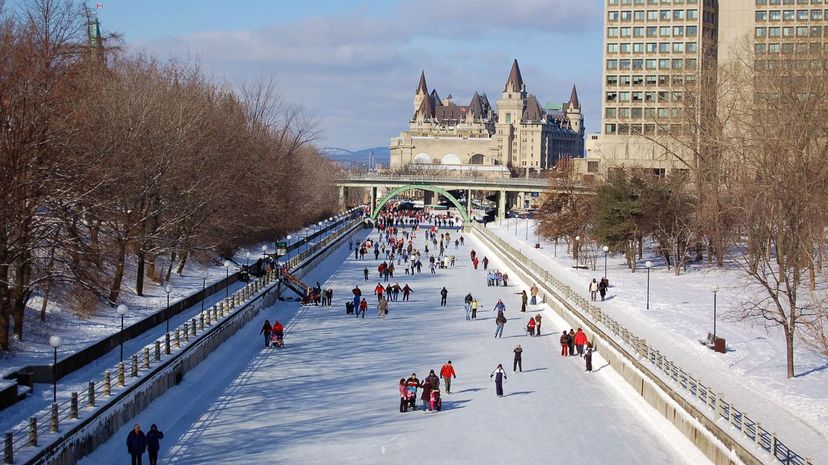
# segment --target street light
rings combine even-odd
[[[266,260],[267,245],[262,245],[261,248],[263,257],[263,261]]]
[[[607,276],[607,260],[609,248],[607,245],[603,246],[603,250],[605,254],[605,263],[604,278],[608,277]]]
[[[165,291],[167,295],[167,308],[166,313],[167,311],[166,326],[166,332],[169,333],[169,317],[170,295],[171,291],[172,293],[173,288],[171,284],[167,284],[165,288]]]
[[[53,374],[53,403],[56,403],[56,394],[57,372],[56,368],[57,364],[57,348],[61,345],[62,341],[61,337],[54,335],[55,336],[50,336],[49,341],[50,346],[52,346],[54,350],[54,358],[52,374]]]
[[[714,308],[713,337],[714,342],[716,339],[716,331],[717,309],[717,292],[719,291],[719,287],[715,285],[711,288],[714,296]]]
[[[124,332],[123,334],[124,328],[124,318],[128,311],[128,307],[124,304],[120,304],[117,308],[117,312],[120,316],[121,320],[120,346],[120,361],[123,362],[123,352]]]
[[[573,250],[573,255],[576,262],[576,267],[578,263],[578,251],[579,243],[580,239],[581,239],[579,235],[576,235],[575,240],[575,242]]]
[[[647,292],[646,309],[649,309],[649,299],[650,279],[650,269],[651,269],[653,265],[651,261],[645,261],[645,266],[647,270]]]
[[[248,250],[245,254],[246,260],[246,266],[249,270],[249,261],[251,254]]]
[[[231,263],[229,260],[225,260],[223,264],[226,270],[226,274],[225,289],[226,293],[225,297],[226,299],[229,295],[229,269],[231,265]]]
[[[206,298],[206,279],[207,275],[206,270],[202,273],[202,282],[203,280],[202,287],[201,312],[205,311],[204,310],[204,302]]]

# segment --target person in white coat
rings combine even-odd
[[[589,285],[589,289],[590,295],[592,301],[597,301],[598,284],[595,278],[593,278]]]

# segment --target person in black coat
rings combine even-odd
[[[513,372],[517,371],[518,367],[522,373],[522,354],[523,350],[520,345],[516,345],[518,346],[513,350],[514,354]]]
[[[150,431],[146,435],[147,451],[150,465],[157,465],[158,457],[158,453],[160,449],[160,440],[164,438],[163,432],[159,431],[156,424],[152,424]]]
[[[139,424],[135,424],[133,430],[128,435],[126,443],[132,461],[132,465],[142,465],[142,456],[146,449],[147,445],[146,437]]]
[[[505,371],[502,366],[502,364],[498,364],[497,368],[491,373],[490,378],[494,380],[496,387],[496,393],[498,397],[503,397],[503,384],[507,378]]]
[[[447,295],[448,291],[447,290],[445,287],[443,287],[440,292],[441,297],[441,301],[440,305],[442,306],[446,306]]]

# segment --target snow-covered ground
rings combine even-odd
[[[108,307],[102,307],[88,319],[80,319],[69,311],[61,310],[50,313],[46,323],[32,322],[29,326],[26,343],[15,345],[16,350],[0,360],[0,374],[10,373],[30,364],[52,364],[53,351],[48,342],[49,335],[58,334],[63,338],[63,344],[59,351],[59,359],[66,357],[120,330],[120,319],[116,312]],[[205,267],[193,262],[186,267],[182,276],[173,274],[173,291],[170,296],[171,304],[201,290],[204,276],[208,285],[225,278],[228,270],[219,265]],[[115,347],[112,351],[61,379],[58,383],[58,401],[69,397],[70,393],[85,391],[88,381],[99,379],[104,371],[117,363],[120,356],[119,347]],[[35,384],[33,393],[20,402],[0,411],[0,431],[7,431],[23,420],[49,406],[52,401],[52,384]],[[144,296],[140,297],[131,292],[124,293],[124,300],[130,308],[124,324],[128,326],[166,307],[167,297],[164,287],[146,280]],[[166,325],[162,323],[139,336],[124,343],[124,356],[134,353],[164,334]],[[171,328],[179,326],[199,313],[203,306],[199,303],[171,318],[169,323]],[[236,282],[231,285],[227,291],[221,290],[205,299],[203,308],[208,308],[246,283]],[[305,229],[293,235],[292,243],[312,233],[313,229]],[[239,250],[233,260],[240,265],[244,265],[246,260],[245,251]],[[251,264],[261,256],[261,246],[251,249]],[[312,241],[312,245],[334,231],[329,232]],[[127,275],[125,282],[134,282],[134,275]],[[288,253],[287,259],[306,248]],[[238,267],[232,265],[230,273],[238,272]],[[134,267],[128,270],[134,274]],[[269,252],[273,252],[272,243]]]
[[[639,270],[634,274],[627,268],[623,256],[611,253],[607,261],[607,274],[611,284],[606,301],[596,303],[607,313],[705,384],[757,420],[799,454],[811,457],[815,463],[828,463],[828,358],[799,345],[795,350],[796,378],[786,379],[785,339],[778,328],[767,330],[762,326],[734,320],[730,315],[749,297],[750,287],[738,270],[692,265],[677,278],[656,255],[645,256],[639,263]],[[600,280],[604,272],[604,258],[602,252],[595,270],[573,269],[574,261],[567,251],[567,244],[559,241],[556,253],[554,242],[540,241],[542,249],[533,249],[537,239],[533,222],[529,219],[527,240],[527,219],[508,219],[500,225],[489,223],[487,228],[506,240],[537,264],[587,298],[589,281],[593,278]],[[713,285],[719,288],[717,295],[717,336],[727,339],[728,351],[725,355],[714,352],[698,343],[713,329]],[[642,263],[649,259],[654,263],[650,276],[650,309],[646,310],[647,274]]]
[[[125,437],[135,422],[146,430],[155,422],[165,432],[160,463],[177,465],[210,463],[359,464],[413,463],[425,460],[442,464],[545,464],[561,461],[595,464],[706,464],[705,457],[648,405],[597,355],[593,374],[585,373],[582,359],[559,357],[558,332],[569,328],[545,306],[531,307],[529,315],[519,313],[519,281],[506,288],[486,287],[484,270],[473,271],[467,256],[471,247],[486,255],[485,247],[466,235],[466,246],[457,251],[457,266],[433,275],[396,276],[401,285],[408,283],[414,291],[410,302],[391,302],[387,321],[376,318],[376,297],[370,297],[371,309],[364,320],[345,315],[344,306],[355,283],[369,296],[377,281],[363,281],[362,269],[367,266],[374,278],[378,260],[354,260],[346,244],[304,279],[335,289],[333,308],[300,307],[297,303],[281,302],[264,311],[156,402],[118,431],[113,438],[80,463],[85,465],[126,462]],[[444,396],[442,413],[398,412],[398,380],[415,372],[421,379],[450,359],[459,374],[452,387],[453,394]],[[265,350],[259,331],[264,318],[287,322],[286,348]],[[494,339],[494,315],[491,309],[499,297],[506,303],[508,321],[503,339]],[[507,368],[506,397],[497,398],[489,375],[499,362]],[[461,299],[469,290],[482,302],[477,321],[466,321]],[[538,312],[543,312],[543,337],[528,338],[522,330],[527,319]],[[524,347],[523,373],[512,373],[513,350],[518,343]],[[439,291],[445,285],[449,292],[447,307],[439,307]],[[506,269],[494,258],[490,266]],[[416,242],[422,248],[422,232]]]

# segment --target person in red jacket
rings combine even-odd
[[[451,379],[456,377],[456,373],[454,369],[450,360],[445,364],[443,365],[440,372],[441,376],[444,380],[445,388],[447,394],[451,394]]]
[[[582,331],[579,327],[575,335],[574,341],[578,355],[583,358],[584,352],[584,348],[588,341],[586,334]]]
[[[360,303],[359,305],[359,309],[356,313],[356,314],[357,319],[361,314],[363,320],[364,318],[365,313],[367,310],[368,306],[367,302],[365,298],[363,298]]]
[[[382,296],[384,291],[384,288],[381,283],[378,283],[376,287],[375,288],[375,294],[377,295],[378,301],[382,300]]]
[[[479,260],[475,257],[472,261],[474,268],[474,270],[477,270],[478,266]]]
[[[273,325],[272,333],[272,337],[274,345],[278,347],[283,347],[284,343],[283,344],[284,326],[277,320]]]

